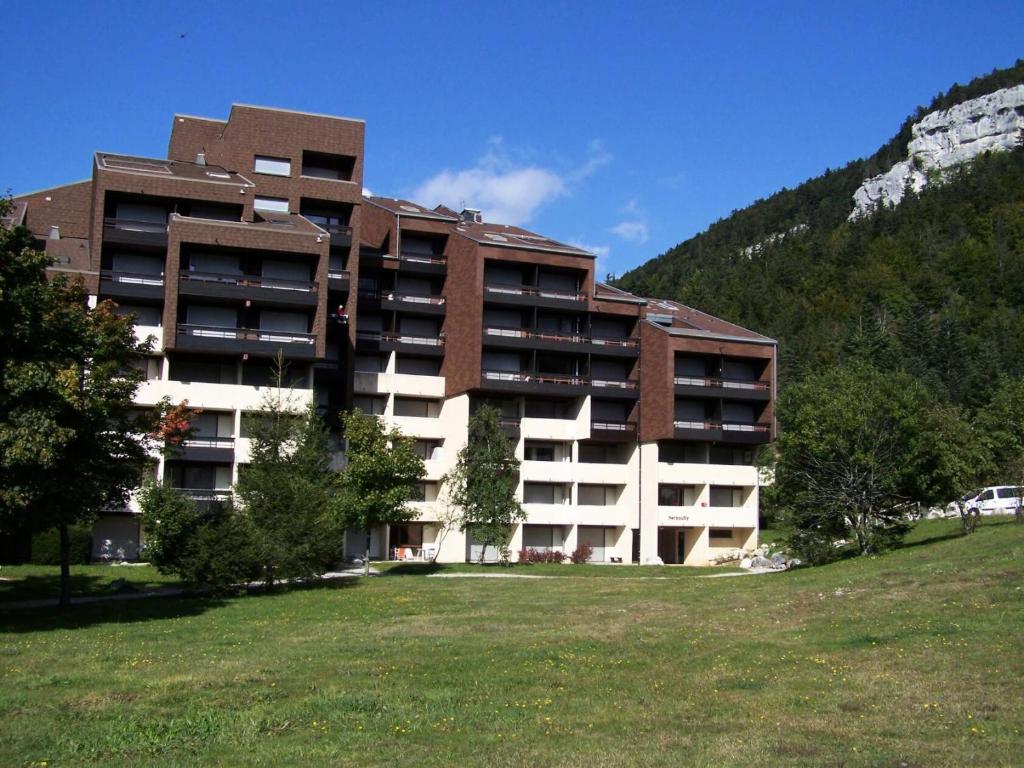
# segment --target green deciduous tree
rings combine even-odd
[[[416,497],[416,484],[423,478],[425,471],[423,460],[415,453],[411,441],[395,429],[385,430],[381,419],[356,410],[341,416],[347,445],[347,462],[340,475],[339,507],[342,520],[347,525],[366,532],[364,571],[369,574],[370,532],[374,526],[399,524],[412,520],[417,512],[407,504]]]
[[[515,457],[512,445],[502,429],[500,411],[487,405],[480,407],[470,418],[467,443],[459,453],[455,467],[443,479],[449,501],[458,511],[458,524],[462,531],[470,531],[476,540],[482,544],[481,563],[489,545],[501,552],[507,552],[513,525],[525,519],[525,514],[515,495],[518,480],[519,460]]]
[[[788,388],[779,401],[780,437],[778,441],[773,485],[766,490],[768,501],[785,512],[793,532],[792,545],[811,561],[828,559],[834,539],[854,539],[861,554],[873,553],[894,542],[906,529],[905,516],[919,504],[932,502],[938,489],[924,481],[926,470],[934,458],[927,430],[930,398],[924,387],[905,374],[883,373],[863,363],[852,363],[809,376]]]
[[[70,604],[68,525],[91,521],[99,511],[124,504],[129,490],[138,485],[145,462],[147,425],[138,423],[133,411],[133,398],[141,377],[133,365],[146,348],[135,341],[131,318],[117,316],[107,301],[90,310],[87,293],[80,283],[70,283],[62,276],[47,280],[48,257],[33,250],[31,236],[27,229],[0,226],[0,526],[8,530],[44,530],[57,527],[61,538],[61,605]]]

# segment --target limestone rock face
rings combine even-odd
[[[912,126],[912,138],[908,145],[909,158],[895,165],[886,173],[866,180],[854,194],[855,208],[850,218],[854,219],[867,214],[879,205],[897,205],[908,188],[919,192],[936,173],[972,160],[985,152],[1012,149],[1020,144],[1024,127],[1024,85],[1018,85],[958,104],[949,109],[931,112]]]

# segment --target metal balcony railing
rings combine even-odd
[[[381,341],[437,347],[444,346],[444,337],[427,337],[411,335],[395,332],[357,331],[357,339],[372,341]]]
[[[187,324],[179,324],[176,329],[180,335],[208,338],[217,338],[276,343],[315,344],[315,335],[310,333],[302,333],[269,329],[236,328]]]
[[[516,328],[485,327],[484,335],[498,337],[532,339],[547,341],[554,341],[578,343],[587,343],[599,345],[630,348],[638,346],[639,340],[630,338],[609,338],[595,337],[571,333],[562,333],[546,331],[537,331],[530,329]]]
[[[193,501],[208,502],[224,501],[230,498],[232,492],[227,489],[197,488],[174,488],[176,490],[192,499]]]
[[[382,258],[395,259],[405,262],[419,263],[435,265],[446,265],[446,257],[442,254],[429,254],[403,253],[396,257],[390,254],[384,254]]]
[[[719,422],[713,421],[699,421],[677,420],[673,422],[676,429],[720,430],[725,431],[744,432],[765,433],[770,431],[770,425],[766,423]]]
[[[495,381],[505,381],[544,384],[561,384],[575,386],[585,386],[606,387],[622,389],[637,389],[637,382],[632,380],[618,380],[592,379],[587,377],[539,373],[483,370],[482,374],[484,379]]]
[[[769,389],[769,383],[762,381],[738,380],[709,377],[675,376],[674,383],[678,385],[682,385],[750,390],[765,390]]]
[[[350,271],[342,269],[329,268],[328,273],[328,279],[349,280],[351,276]]]
[[[612,432],[632,433],[636,431],[636,422],[612,421],[598,421],[596,420],[591,423],[592,430]]]
[[[181,280],[186,282],[209,283],[246,287],[264,288],[304,292],[312,292],[316,290],[318,284],[314,281],[302,280],[294,280],[267,276],[253,275],[235,275],[220,273],[189,271],[181,273]]]
[[[485,285],[484,289],[487,293],[542,297],[576,301],[586,301],[586,294],[579,291],[570,291],[529,286],[499,285]]]
[[[100,275],[101,279],[121,284],[160,286],[164,286],[164,273],[145,273],[127,272],[115,270],[101,270]]]
[[[193,435],[183,442],[184,447],[207,448],[233,448],[235,443],[235,438],[230,436],[223,437],[219,436],[211,436]]]
[[[104,217],[104,227],[121,230],[159,234],[166,234],[168,227],[166,222],[157,222],[115,217]]]

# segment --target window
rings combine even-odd
[[[709,538],[711,542],[731,542],[733,539],[733,533],[732,529],[726,528],[709,528]]]
[[[744,488],[740,487],[720,486],[711,486],[710,493],[710,505],[713,507],[742,507],[744,499]]]
[[[425,460],[429,460],[435,457],[440,458],[440,452],[443,441],[435,440],[428,440],[418,439],[413,441],[412,446],[414,452],[421,458]]]
[[[206,383],[214,383],[233,384],[237,383],[237,366],[236,362],[222,363],[213,361],[171,357],[170,364],[169,378],[174,381]]]
[[[289,213],[289,202],[287,198],[268,197],[256,196],[254,199],[254,208],[258,210],[280,212],[285,213]]]
[[[710,448],[710,463],[714,464],[735,465],[753,465],[753,450],[749,449],[736,448],[732,448],[728,446],[715,445]]]
[[[524,503],[533,504],[559,504],[563,503],[567,497],[564,486],[560,484],[526,482],[524,485]]]
[[[359,373],[379,373],[384,371],[386,365],[384,357],[377,355],[356,355],[354,359],[354,372]]]
[[[256,155],[254,159],[254,171],[258,173],[280,176],[291,176],[291,164],[290,159]]]
[[[439,405],[436,401],[425,399],[396,397],[394,410],[395,416],[430,418],[437,418],[439,414]]]
[[[680,485],[660,484],[658,491],[659,506],[695,506],[699,492],[698,486],[694,485]]]
[[[1001,499],[1008,499],[1006,498],[1014,499],[1020,496],[1020,488],[1008,487],[1006,488],[1001,488],[997,489],[997,496]]]
[[[302,175],[309,177],[338,180],[351,181],[354,170],[355,157],[308,151],[303,151],[302,166]]]
[[[983,501],[988,500],[992,500],[994,497],[994,491],[990,489],[985,491],[980,495],[979,500]]]
[[[431,376],[436,376],[440,375],[440,360],[435,358],[415,358],[402,356],[398,356],[396,360],[396,372],[400,374]]]
[[[556,447],[554,443],[548,443],[527,441],[524,447],[524,459],[530,461],[555,462]]]
[[[414,484],[411,501],[426,502],[436,501],[438,493],[438,482],[425,481]]]
[[[563,548],[564,532],[562,526],[523,525],[523,548],[541,551],[549,551]]]
[[[611,506],[616,504],[619,494],[619,487],[610,485],[590,485],[580,484],[578,488],[578,502],[580,505],[595,506]]]
[[[156,306],[146,305],[136,305],[122,304],[114,307],[114,314],[121,316],[125,316],[134,315],[134,324],[153,327],[162,325],[162,312],[160,308]]]
[[[624,464],[628,463],[632,450],[632,446],[621,446],[590,444],[580,443],[578,458],[579,463],[614,464]]]
[[[358,409],[368,415],[383,415],[385,410],[386,402],[386,398],[382,397],[360,396],[355,396],[353,399],[353,409]]]

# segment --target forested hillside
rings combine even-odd
[[[1024,81],[1024,60],[1013,66],[951,89],[907,120],[896,136],[871,157],[857,161],[747,207],[617,280],[618,286],[643,295],[676,299],[779,339],[784,381],[847,356],[863,356],[884,369],[903,368],[940,395],[962,405],[977,406],[987,398],[987,384],[1000,373],[1024,374],[1024,149],[988,155],[953,173],[943,185],[931,185],[898,206],[849,223],[853,193],[865,178],[881,173],[905,157],[912,124],[924,114]]]

